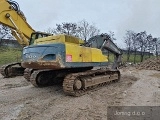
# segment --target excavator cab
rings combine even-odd
[[[34,41],[37,39],[45,37],[51,36],[51,34],[40,32],[33,32],[31,35],[29,43],[29,45],[33,45]]]

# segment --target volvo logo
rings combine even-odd
[[[36,55],[26,55],[26,58],[33,59],[37,57]]]

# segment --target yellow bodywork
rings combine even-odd
[[[74,44],[75,46],[75,44],[79,45],[84,43],[84,41],[78,38],[72,36],[61,34],[60,35],[56,35],[50,36],[44,38],[40,38],[34,41],[34,42],[35,45],[44,44],[60,43],[67,43]]]
[[[96,48],[86,47],[80,45],[83,43],[84,43],[83,40],[80,39],[72,36],[64,35],[54,35],[56,36],[51,36],[44,38],[42,38],[35,40],[34,44],[36,45],[45,44],[63,43],[65,44],[66,50],[65,49],[66,53],[66,62],[108,62],[108,60],[107,56],[103,55],[101,50]]]
[[[107,56],[103,55],[101,51],[101,50],[95,48],[85,47],[80,46],[67,43],[65,44],[66,46],[66,56],[68,56],[72,58],[70,61],[66,61],[69,62],[108,62]]]

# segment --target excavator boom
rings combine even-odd
[[[18,4],[15,2],[8,0],[0,0],[0,23],[7,26],[13,30],[15,30],[18,35],[18,37],[19,35],[21,40],[18,39],[18,41],[21,45],[26,46],[30,45],[28,40],[30,39],[31,33],[35,32],[35,31],[27,22],[25,17],[23,13],[20,9]]]
[[[101,49],[102,51],[106,50],[109,51],[115,55],[114,62],[112,66],[112,69],[117,69],[117,68],[119,65],[121,61],[122,55],[122,50],[119,48],[117,46],[111,39],[109,35],[105,34],[100,34],[102,35],[98,35],[93,37],[89,39],[87,43],[85,43],[85,46],[96,48]]]

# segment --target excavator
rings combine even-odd
[[[92,37],[85,43],[79,43],[79,39],[75,37],[66,35],[56,35],[43,38],[35,39],[33,46],[28,46],[23,48],[22,63],[22,67],[33,70],[29,74],[29,81],[36,87],[42,87],[50,85],[55,82],[61,81],[63,85],[63,90],[66,94],[74,96],[81,96],[89,91],[94,90],[111,82],[114,82],[120,80],[120,71],[117,69],[121,61],[122,51],[114,44],[109,35],[105,34],[100,34],[102,35],[97,35]],[[115,56],[114,62],[111,68],[108,67],[109,63],[106,51],[112,52]]]
[[[12,34],[16,39],[21,46],[24,47],[30,45],[32,45],[34,42],[34,40],[42,37],[46,37],[52,35],[50,34],[41,32],[37,32],[27,23],[26,18],[22,11],[21,11],[19,6],[17,2],[9,0],[0,0],[0,24],[7,26],[11,29]],[[0,73],[5,77],[10,77],[19,75],[23,75],[25,68],[24,68],[20,65],[22,64],[18,62],[16,63],[12,63],[5,65],[3,65],[0,69]]]
[[[29,81],[36,87],[42,87],[50,85],[58,82],[62,82],[63,90],[67,95],[78,96],[84,95],[88,92],[99,88],[102,86],[106,85],[111,82],[115,82],[120,80],[120,71],[117,69],[121,61],[122,51],[114,44],[109,35],[105,34],[97,35],[92,37],[86,42],[78,38],[71,36],[62,34],[62,35],[51,35],[40,32],[36,32],[32,28],[26,21],[25,15],[21,12],[17,3],[9,0],[0,0],[0,23],[1,23],[11,28],[13,34],[17,39],[18,42],[24,47],[23,50],[22,59],[21,63],[15,63],[3,66],[0,70],[2,75],[9,77],[17,74],[18,71],[15,65],[19,64],[20,68],[26,68],[25,70],[24,77]],[[111,68],[107,67],[109,66],[108,58],[106,52],[107,51],[112,52],[115,56],[114,62]]]

